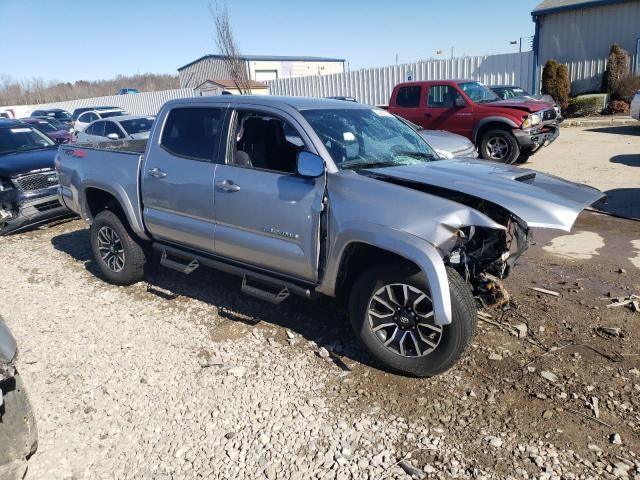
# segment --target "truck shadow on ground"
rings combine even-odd
[[[331,352],[330,359],[342,370],[351,370],[341,357],[345,357],[359,363],[382,369],[380,365],[374,362],[358,343],[352,331],[346,310],[338,300],[322,297],[316,300],[309,300],[292,296],[279,305],[273,305],[250,297],[240,292],[241,278],[207,268],[199,268],[189,275],[185,275],[160,266],[158,261],[159,257],[151,261],[145,276],[146,292],[169,302],[175,301],[181,297],[197,300],[216,307],[218,315],[221,319],[244,324],[253,327],[263,322],[288,329],[306,339],[326,348]],[[82,263],[87,271],[99,278],[99,271],[93,259],[89,241],[89,229],[80,229],[53,237],[51,241],[54,248],[68,255],[76,261]],[[213,330],[217,326],[214,321],[211,326]]]
[[[625,218],[636,219],[640,219],[640,188],[619,188],[609,190],[604,192],[607,196],[607,203],[599,202],[593,205],[595,209]]]
[[[587,129],[584,131],[590,132],[603,133],[636,136],[640,136],[640,122],[639,125],[630,125],[612,126],[593,128]]]
[[[640,154],[623,154],[621,155],[617,155],[610,158],[610,163],[616,163],[634,167],[640,167]]]

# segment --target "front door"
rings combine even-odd
[[[214,222],[214,206],[213,181],[221,143],[219,138],[224,136],[223,127],[227,106],[213,107],[176,107],[157,120],[163,126],[160,140],[156,134],[150,141],[154,145],[144,163],[141,174],[142,194],[144,201],[144,218],[146,226],[154,238],[208,252],[213,252]],[[159,139],[159,146],[154,146]]]
[[[444,130],[471,138],[473,130],[473,109],[464,99],[454,86],[448,85],[431,85],[427,94],[427,110],[430,115],[430,125],[428,128],[436,130]],[[464,106],[460,105],[456,105],[456,100],[464,102]]]
[[[215,251],[219,255],[296,278],[313,282],[318,280],[318,266],[320,217],[325,186],[325,178],[305,179],[296,175],[296,154],[310,145],[294,126],[295,121],[283,114],[264,109],[248,110],[243,109],[235,112],[233,116],[226,163],[217,167],[215,178],[215,206],[216,224]]]

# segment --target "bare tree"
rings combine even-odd
[[[240,52],[235,40],[229,18],[226,3],[221,3],[217,0],[213,3],[209,4],[209,8],[215,28],[214,39],[219,52],[223,57],[227,73],[241,94],[250,94],[251,92],[249,77],[245,60],[241,58]]]

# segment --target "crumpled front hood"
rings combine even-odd
[[[57,148],[49,148],[31,151],[20,152],[12,154],[0,155],[0,176],[11,177],[37,170],[54,168],[54,159],[57,152]]]
[[[534,113],[545,109],[552,108],[552,105],[548,104],[545,102],[537,100],[529,100],[523,99],[522,101],[512,100],[501,100],[483,103],[481,105],[484,107],[505,108],[509,108],[518,109],[532,113]]]
[[[549,228],[569,231],[582,210],[606,196],[595,188],[564,180],[554,176],[527,169],[481,160],[451,159],[411,165],[374,169],[367,171],[376,174],[381,181],[385,177],[408,182],[404,185],[410,188],[412,183],[458,192],[499,205],[514,214],[531,227]]]

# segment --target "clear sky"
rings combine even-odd
[[[477,55],[518,51],[509,42],[534,33],[530,12],[540,0],[371,0],[367,1],[331,0],[312,1],[294,0],[228,0],[227,5],[236,40],[243,54],[303,55],[345,58],[352,69],[393,64],[397,53],[400,64],[432,57],[441,49],[447,58],[453,46],[456,57],[464,54]],[[113,78],[118,74],[152,73],[176,73],[177,68],[207,53],[215,53],[212,22],[208,9],[209,0],[0,0],[0,75],[9,75],[15,79],[41,78],[46,81],[54,80],[67,81]]]

